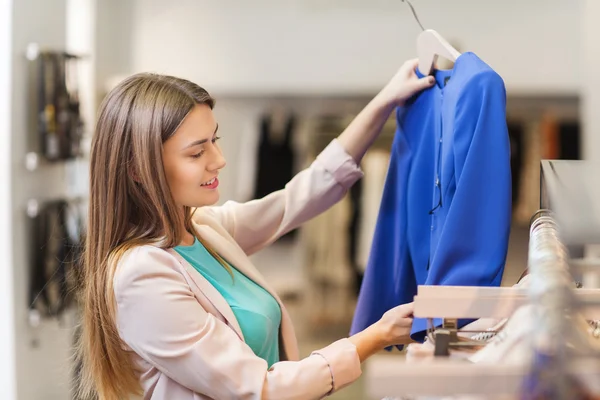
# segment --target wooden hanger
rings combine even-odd
[[[414,298],[414,316],[421,318],[509,318],[516,309],[531,302],[527,289],[515,287],[438,286],[419,285],[417,294]],[[590,320],[600,319],[600,289],[574,289],[573,294],[578,304],[578,309],[580,313]]]
[[[417,40],[417,52],[419,61],[418,66],[419,71],[425,75],[430,75],[438,56],[445,57],[451,61],[455,62],[461,53],[458,51],[446,40],[438,33],[434,30],[429,29],[425,29],[420,21],[414,8],[409,0],[401,0],[406,3],[407,3],[410,8],[414,18],[420,27],[422,31]]]
[[[457,50],[435,30],[427,29],[420,34],[417,39],[417,52],[419,61],[418,66],[419,71],[424,75],[428,75],[431,74],[438,56],[442,56],[454,62],[457,60],[461,53]]]

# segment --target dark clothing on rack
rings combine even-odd
[[[362,282],[363,275],[357,261],[359,235],[362,204],[362,180],[359,180],[350,188],[349,193],[352,207],[350,224],[349,229],[350,229],[349,236],[349,258],[355,285],[355,294],[358,296]]]
[[[521,177],[522,172],[524,149],[524,131],[522,123],[512,122],[507,123],[510,141],[511,158],[510,159],[512,175],[512,204],[514,208],[519,198]]]
[[[580,130],[580,124],[577,122],[563,122],[559,124],[560,158],[566,160],[581,160]]]
[[[256,199],[264,197],[274,192],[285,188],[285,186],[292,178],[294,174],[295,157],[295,153],[293,149],[292,138],[296,123],[296,119],[294,115],[289,115],[285,124],[283,132],[274,132],[272,125],[272,121],[270,115],[266,115],[261,118],[260,140],[258,149],[257,170],[254,197]],[[296,235],[293,230],[281,238],[290,238]]]
[[[261,198],[278,190],[283,189],[293,176],[293,171],[295,160],[295,155],[292,146],[292,137],[295,126],[295,117],[291,115],[288,118],[283,132],[277,133],[273,132],[270,116],[266,115],[261,120],[260,141],[258,151],[258,164],[254,197]]]

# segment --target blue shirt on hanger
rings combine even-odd
[[[390,308],[413,301],[418,285],[500,286],[508,245],[511,217],[511,190],[510,149],[506,118],[506,93],[502,78],[473,53],[464,53],[457,60],[452,70],[435,70],[436,85],[420,93],[396,111],[398,124],[369,260],[362,286],[351,331],[359,332],[378,320]],[[411,335],[414,340],[423,341],[428,321],[415,318]]]

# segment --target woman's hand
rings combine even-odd
[[[338,138],[339,142],[349,155],[359,164],[365,153],[379,134],[395,107],[403,105],[411,96],[420,91],[433,85],[435,81],[432,77],[418,78],[415,71],[419,61],[415,60],[406,61],[393,78],[357,116]]]
[[[348,338],[356,347],[359,358],[362,362],[377,352],[387,347],[394,345],[407,344],[411,342],[410,333],[412,326],[413,303],[409,303],[394,308],[386,312],[380,320],[362,331]]]
[[[412,316],[414,307],[414,303],[407,303],[393,308],[386,312],[376,324],[378,324],[382,332],[383,341],[385,347],[396,345],[407,344],[412,342],[410,335],[413,320]]]
[[[413,59],[405,62],[395,75],[382,90],[379,95],[386,104],[390,104],[396,106],[402,106],[407,100],[420,91],[430,87],[435,83],[434,77],[430,76],[419,79],[415,72],[418,65],[418,59]]]

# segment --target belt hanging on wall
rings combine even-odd
[[[80,155],[80,143],[83,131],[83,123],[81,118],[79,101],[77,67],[78,57],[64,52],[41,52],[37,58],[39,62],[37,90],[38,94],[38,122],[41,153],[46,160],[53,161],[72,159]]]
[[[30,316],[49,317],[60,317],[64,311],[74,304],[76,291],[79,285],[78,267],[80,256],[80,244],[81,220],[77,206],[65,200],[57,200],[43,203],[34,213],[30,213],[31,228],[30,275],[29,302]]]

